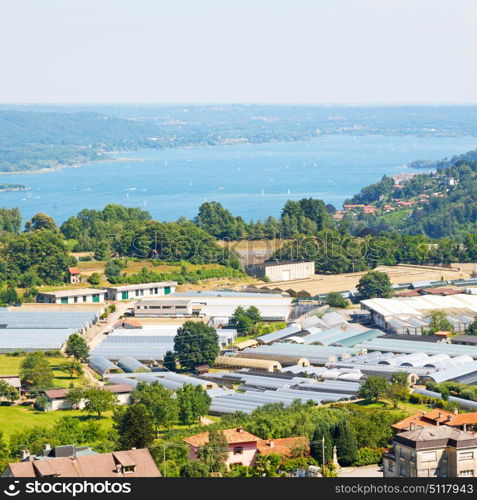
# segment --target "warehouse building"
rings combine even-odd
[[[268,261],[261,264],[250,265],[245,267],[245,271],[250,275],[259,278],[265,278],[272,282],[291,281],[293,280],[308,279],[315,275],[315,266],[314,262],[300,261]]]
[[[153,296],[164,296],[175,292],[175,290],[178,282],[169,281],[165,282],[158,282],[138,284],[124,285],[106,288],[106,299],[109,300],[118,301],[134,299]]]
[[[209,324],[216,326],[224,326],[228,325],[236,309],[240,306],[246,309],[252,306],[257,307],[264,321],[287,321],[290,314],[292,298],[276,294],[245,293],[222,291],[210,291],[198,292],[190,291],[182,293],[175,293],[164,298],[146,299],[138,301],[134,307],[134,315],[140,317],[209,317]]]
[[[103,290],[91,288],[87,288],[83,289],[77,289],[65,290],[50,292],[40,292],[37,296],[36,302],[40,303],[61,304],[73,304],[96,303],[103,303],[105,300],[105,291]]]
[[[423,330],[428,329],[428,318],[431,310],[443,310],[447,312],[448,318],[452,324],[455,331],[464,331],[472,321],[477,311],[477,296],[468,294],[456,294],[447,296],[429,295],[423,295],[412,297],[403,297],[387,299],[383,298],[370,299],[361,301],[361,309],[369,311],[373,322],[382,328],[397,334],[421,335]]]

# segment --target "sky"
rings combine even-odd
[[[477,103],[477,28],[477,2],[473,0],[0,0],[0,103],[94,103],[98,102],[211,103],[264,103],[395,104],[411,103],[450,104]]]

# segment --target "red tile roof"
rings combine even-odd
[[[79,456],[75,458],[70,457],[38,460],[8,464],[13,477],[41,477],[45,476],[66,477],[160,477],[160,473],[155,463],[147,449],[135,449],[131,450],[109,453]],[[121,467],[134,467],[134,472],[124,472]]]
[[[262,440],[257,443],[258,452],[263,455],[272,454],[278,454],[287,457],[292,455],[295,450],[303,450],[305,455],[309,454],[309,443],[308,439],[302,436],[298,436],[300,437],[284,438],[278,439]]]
[[[229,445],[248,442],[256,442],[261,441],[260,438],[242,429],[241,426],[233,429],[227,429],[222,431]],[[209,432],[204,432],[183,439],[186,443],[194,447],[202,446],[208,442],[209,438]]]
[[[477,412],[458,414],[441,409],[436,408],[426,413],[422,412],[406,418],[392,425],[393,428],[399,430],[409,428],[411,423],[413,423],[422,427],[427,427],[437,425],[437,423],[453,427],[459,427],[463,425],[473,425],[477,424]]]
[[[75,267],[68,267],[68,272],[73,275],[74,274],[80,274],[81,272],[79,268]]]

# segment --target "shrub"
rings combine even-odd
[[[384,448],[376,448],[362,447],[364,448],[359,448],[356,457],[356,459],[353,465],[358,466],[362,466],[376,464],[381,462],[383,453],[384,453]]]

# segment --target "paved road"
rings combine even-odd
[[[383,473],[380,469],[378,465],[368,465],[370,466],[344,468],[340,469],[338,473],[338,477],[383,477]]]

